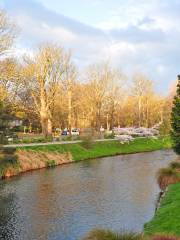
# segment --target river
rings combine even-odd
[[[157,184],[156,178],[156,174],[159,168],[167,166],[171,161],[176,160],[176,156],[171,149],[152,152],[117,156],[90,160],[61,166],[51,169],[45,169],[26,173],[10,179],[4,180],[0,182],[0,239],[9,240],[76,240],[80,239],[90,230],[94,228],[106,228],[118,231],[125,231],[142,232],[144,223],[148,221],[153,217],[155,209],[155,204],[160,190]]]

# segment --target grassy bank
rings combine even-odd
[[[169,234],[177,236],[180,236],[180,183],[176,183],[176,184],[169,185],[168,190],[165,196],[161,201],[161,205],[159,209],[157,211],[154,217],[150,222],[145,225],[144,231],[146,235],[151,235],[159,233],[164,234]]]
[[[161,137],[157,139],[148,139],[142,138],[136,139],[130,143],[122,144],[118,141],[110,141],[96,142],[88,143],[82,142],[71,144],[61,144],[39,146],[35,146],[19,147],[15,149],[16,151],[12,153],[17,156],[16,160],[16,164],[14,164],[14,161],[11,161],[12,155],[8,155],[8,158],[4,155],[0,156],[0,178],[13,176],[14,175],[31,170],[38,169],[50,166],[54,166],[74,161],[78,161],[82,160],[115,155],[122,154],[127,154],[140,152],[153,151],[155,150],[171,148],[172,144],[169,137]],[[6,162],[7,158],[9,163]],[[5,149],[8,151],[8,148]]]
[[[145,223],[144,231],[146,235],[161,234],[169,234],[177,236],[180,236],[180,161],[176,161],[169,164],[168,168],[163,168],[159,170],[158,175],[158,182],[160,187],[163,191],[167,189],[164,196],[161,200],[160,202],[160,206],[156,212],[154,217],[151,221],[146,224]]]
[[[128,144],[129,143],[123,144],[122,144],[118,141],[114,141],[96,142],[92,143],[91,147],[89,148],[84,147],[82,143],[71,144],[63,145],[59,145],[35,146],[22,147],[18,149],[23,149],[28,151],[45,152],[53,152],[64,153],[68,152],[71,153],[73,160],[76,161],[95,158],[115,155],[120,154],[125,154],[141,152],[152,151],[162,149],[167,149],[172,147],[172,143],[169,137],[161,137],[157,139],[143,138],[136,139]]]

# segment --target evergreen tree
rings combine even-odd
[[[172,111],[171,120],[172,130],[171,134],[174,144],[174,149],[176,153],[180,154],[180,75],[178,75],[178,79],[177,90],[176,96],[174,98]]]

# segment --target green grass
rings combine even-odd
[[[161,205],[159,209],[157,211],[154,218],[148,223],[146,224],[145,225],[144,231],[146,235],[151,235],[157,233],[165,234],[169,234],[177,236],[180,236],[180,183],[175,183],[177,184],[170,185],[167,192],[165,196],[161,201]]]
[[[122,144],[121,145],[119,141],[114,141],[94,142],[92,145],[90,149],[85,148],[81,143],[71,144],[57,145],[35,146],[19,147],[20,149],[37,151],[46,152],[54,152],[65,153],[70,152],[72,155],[74,161],[76,161],[94,158],[102,157],[107,156],[111,156],[119,154],[125,154],[141,152],[151,151],[170,148],[173,146],[169,137],[161,137],[157,139],[143,138],[136,139],[132,142],[128,144]]]

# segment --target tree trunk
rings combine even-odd
[[[107,113],[106,118],[106,126],[108,132],[110,128],[109,125],[109,117]]]
[[[138,102],[138,124],[140,128],[141,126],[141,97],[139,97]]]
[[[70,135],[71,135],[71,131],[72,125],[71,127],[72,122],[71,124],[72,120],[72,94],[71,90],[68,90],[68,127]]]
[[[52,135],[52,122],[50,118],[48,118],[47,123],[47,133],[48,135]]]
[[[47,111],[45,110],[41,110],[40,114],[41,122],[42,132],[45,137],[49,136],[47,135],[52,135],[52,123],[51,119],[48,115]]]
[[[41,115],[41,122],[42,132],[45,137],[47,137],[48,133],[47,128],[47,118]]]

